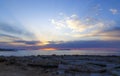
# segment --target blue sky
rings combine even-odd
[[[118,0],[107,0],[103,1],[99,0],[0,0],[0,44],[5,44],[0,48],[5,47],[24,47],[26,46],[45,47],[51,44],[52,45],[60,44],[75,42],[76,44],[77,45],[79,41],[80,43],[84,41],[85,42],[84,46],[88,46],[88,47],[85,48],[90,48],[86,43],[90,41],[96,42],[97,41],[101,41],[104,45],[104,41],[115,42],[117,45],[116,41],[120,41],[120,33],[119,35],[120,29],[120,1]],[[79,46],[78,46],[75,46],[75,48],[83,48]],[[96,43],[95,44],[100,46],[100,44]],[[107,49],[110,46],[106,46]],[[97,47],[93,47],[91,48],[95,48]],[[72,44],[71,43],[70,48]],[[52,48],[54,48],[53,45]],[[70,47],[65,47],[68,48]],[[112,47],[115,48],[117,47]]]

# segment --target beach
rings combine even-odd
[[[120,76],[120,56],[106,56],[88,55],[39,55],[37,56],[0,56],[0,76]]]

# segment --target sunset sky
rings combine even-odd
[[[76,49],[106,49],[119,50],[120,48],[120,0],[0,0],[0,48],[24,49]]]

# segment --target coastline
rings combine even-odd
[[[0,56],[0,76],[120,76],[120,56],[106,56],[88,55],[55,55],[39,55],[37,56],[6,56]]]

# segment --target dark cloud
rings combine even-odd
[[[21,30],[14,26],[9,25],[11,24],[4,23],[0,23],[0,31],[6,32],[9,33],[17,34],[21,34],[23,32]]]
[[[58,44],[53,44],[55,43],[51,44],[49,44],[45,47],[61,48],[120,48],[120,41],[68,41],[70,42],[65,42]]]
[[[120,32],[120,27],[115,27],[111,30],[109,31],[113,31]]]
[[[0,37],[5,37],[15,39],[21,39],[19,37],[11,36],[13,35],[4,34],[0,34]]]
[[[6,33],[7,34],[17,36],[21,36],[21,38],[25,36],[25,37],[34,38],[35,37],[33,33],[31,32],[30,32],[23,27],[21,26],[23,25],[12,25],[8,23],[0,22],[0,34]]]
[[[108,28],[102,32],[109,32],[120,31],[120,27],[116,26],[112,27],[108,29]]]
[[[29,41],[21,40],[17,40],[12,42],[19,43],[23,43],[27,45],[35,45],[42,42],[38,41]]]
[[[57,44],[65,42],[63,41],[56,41],[58,42],[54,41],[48,41],[49,44]]]
[[[19,49],[17,50],[24,49],[28,49],[29,47],[21,45],[17,46],[19,45],[13,45],[7,42],[0,42],[0,48],[7,49]]]
[[[17,40],[19,41],[14,41],[14,43],[19,43],[17,44],[22,43],[27,44],[25,45],[13,45],[9,43],[0,43],[0,48],[10,48],[14,49],[12,48],[17,49],[26,49],[30,50],[28,49],[35,50],[36,50],[44,48],[50,48],[65,49],[84,49],[89,48],[87,49],[95,48],[102,49],[100,48],[104,49],[102,48],[106,49],[111,48],[119,49],[120,51],[120,41],[96,41],[98,40],[94,41],[71,41],[58,43],[58,42],[51,43],[43,46],[44,45],[41,46],[36,44],[40,43],[40,41],[31,41]],[[27,45],[31,45],[32,46],[27,46]]]
[[[112,37],[115,37],[119,39],[120,35],[120,27],[113,27],[113,28],[103,31],[101,33],[97,33],[101,36]]]

